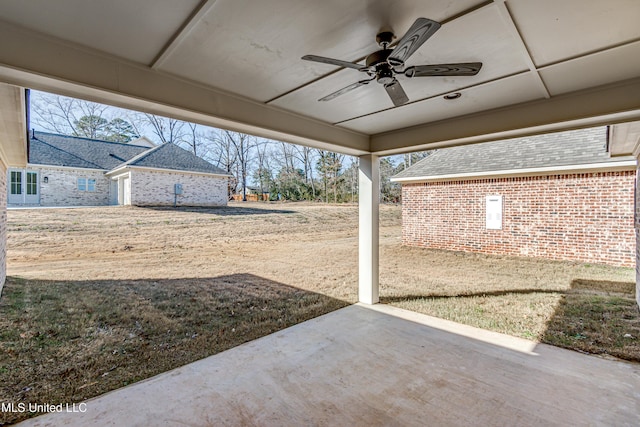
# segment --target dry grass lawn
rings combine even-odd
[[[156,209],[113,207],[108,208],[9,210],[8,280],[0,300],[0,402],[71,403],[88,398],[190,362],[357,301],[357,207],[350,205],[232,203],[229,207],[209,209]],[[400,243],[400,207],[381,206],[381,302],[481,327],[582,351],[640,361],[640,319],[633,299],[634,271],[630,269],[507,257],[495,257],[402,247]],[[0,413],[0,422],[14,422],[27,415]]]

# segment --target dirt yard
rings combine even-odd
[[[8,277],[0,304],[0,402],[77,402],[201,358],[357,301],[357,206],[347,205],[237,203],[226,208],[192,209],[110,207],[106,208],[9,210]],[[382,205],[380,217],[381,247],[381,302],[477,326],[582,351],[640,361],[640,319],[633,299],[634,270],[510,257],[495,257],[402,247],[400,243],[400,207]],[[20,416],[0,414],[0,423],[17,421]]]

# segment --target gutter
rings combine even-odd
[[[186,174],[197,175],[212,176],[224,178],[229,178],[234,175],[228,174],[223,174],[208,172],[191,171],[185,170],[163,168],[147,167],[143,166],[127,165],[125,164],[109,171],[105,174],[108,176],[113,176],[122,172],[124,172],[128,169],[133,170],[145,170],[161,172],[177,173]]]
[[[474,172],[459,174],[436,175],[426,176],[391,178],[391,182],[408,183],[460,180],[468,180],[478,178],[482,179],[511,177],[530,176],[552,175],[572,173],[587,173],[632,170],[637,167],[637,161],[635,159],[631,160],[577,165],[572,165],[532,168],[495,171]]]

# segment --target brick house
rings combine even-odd
[[[449,148],[439,150],[391,179],[402,184],[402,241],[406,245],[468,252],[535,257],[626,266],[635,266],[634,197],[636,174],[635,157],[611,157],[607,151],[608,137],[607,127],[595,128]]]
[[[228,173],[174,144],[155,145],[144,137],[126,144],[34,131],[29,134],[28,164],[26,168],[9,168],[7,172],[7,200],[9,206],[90,206],[113,205],[167,205],[208,206],[226,205]]]

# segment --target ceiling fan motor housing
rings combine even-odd
[[[384,49],[375,52],[366,57],[366,67],[370,68],[371,67],[376,67],[380,64],[386,63],[389,56],[394,50],[388,49]]]
[[[394,71],[387,61],[388,57],[394,51],[390,49],[384,49],[370,54],[366,59],[366,66],[369,70],[370,75],[375,74],[377,82],[384,85],[390,83],[394,80]]]
[[[395,79],[393,75],[393,71],[390,65],[386,63],[381,63],[376,68],[376,79],[378,83],[385,85],[390,83],[394,81]]]

